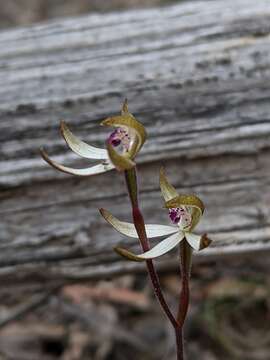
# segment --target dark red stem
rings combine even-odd
[[[179,326],[175,328],[176,343],[177,359],[178,360],[184,360],[184,354],[183,337],[183,327],[179,327]]]
[[[125,171],[125,177],[128,191],[131,202],[132,208],[133,219],[135,227],[137,231],[141,246],[144,252],[149,250],[150,248],[149,242],[146,235],[144,219],[138,205],[138,198],[136,168],[131,168],[133,169]],[[146,263],[148,271],[153,287],[156,296],[164,312],[172,324],[175,329],[178,325],[174,316],[169,308],[167,303],[163,295],[161,288],[159,279],[157,273],[153,264],[152,260],[147,260]]]
[[[192,254],[192,250],[185,238],[180,244],[180,262],[181,274],[182,286],[180,295],[178,312],[177,319],[178,326],[175,330],[177,349],[177,360],[184,360],[183,330],[184,324],[186,318],[189,305],[189,282],[191,266]]]
[[[185,239],[180,244],[180,261],[182,285],[179,302],[179,307],[177,317],[176,319],[169,308],[162,292],[159,279],[152,260],[147,260],[146,262],[148,271],[154,290],[156,296],[164,312],[173,326],[175,331],[177,354],[177,360],[184,360],[183,331],[183,327],[187,314],[189,303],[189,281],[191,264],[192,250]],[[125,177],[132,208],[133,219],[143,251],[148,251],[150,247],[148,239],[146,235],[144,219],[142,214],[139,208],[138,199],[137,181],[136,168],[125,171]]]
[[[181,271],[182,287],[180,295],[179,307],[178,310],[177,321],[180,327],[183,327],[184,323],[187,313],[189,305],[189,279],[190,275],[191,259],[192,251],[189,245],[185,239],[180,243],[180,263]]]

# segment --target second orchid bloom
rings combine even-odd
[[[173,186],[168,181],[162,169],[160,175],[160,185],[162,194],[165,201],[165,206],[169,211],[169,217],[175,226],[167,225],[145,225],[146,233],[148,238],[155,238],[170,235],[148,251],[141,254],[137,255],[123,248],[117,247],[116,246],[115,251],[122,256],[130,260],[137,261],[142,261],[158,257],[168,252],[184,240],[195,250],[199,251],[209,246],[211,241],[206,234],[201,236],[193,233],[194,228],[195,228],[204,212],[204,206],[201,200],[196,195],[179,195]],[[129,237],[138,238],[138,237],[135,227],[132,223],[122,222],[116,218],[105,209],[101,209],[100,211],[105,220],[113,226],[119,232]]]
[[[135,166],[134,159],[146,140],[146,132],[144,127],[128,110],[127,100],[125,101],[122,107],[121,115],[107,118],[101,124],[101,125],[114,127],[115,129],[109,136],[106,142],[106,149],[98,148],[87,144],[79,139],[71,132],[66,124],[62,121],[60,126],[61,134],[72,151],[78,155],[85,158],[99,161],[99,163],[90,167],[81,169],[77,169],[65,166],[51,159],[45,151],[41,148],[41,152],[43,159],[56,169],[69,174],[81,176],[88,176],[102,173],[111,170],[115,168],[120,171],[130,169]]]

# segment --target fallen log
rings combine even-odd
[[[1,81],[0,128],[0,241],[0,279],[7,284],[42,281],[49,283],[74,280],[97,279],[145,269],[143,265],[125,262],[112,252],[113,245],[121,243],[137,251],[138,247],[136,240],[123,238],[104,222],[96,209],[104,207],[123,220],[131,221],[130,211],[122,176],[115,172],[88,178],[77,178],[56,172],[41,159],[38,148],[45,145],[51,157],[66,164],[78,167],[89,164],[69,151],[58,133],[59,120],[64,118],[73,131],[85,141],[98,146],[103,145],[107,130],[99,126],[100,121],[110,115],[118,113],[123,99],[128,96],[131,111],[147,128],[149,138],[137,160],[140,177],[142,207],[147,222],[167,224],[168,220],[162,204],[158,183],[158,174],[161,164],[165,167],[169,178],[180,192],[195,192],[204,200],[207,209],[199,231],[207,231],[214,240],[214,245],[197,256],[197,261],[220,258],[227,254],[237,256],[269,253],[270,245],[270,86],[270,11],[269,0],[229,0],[225,1],[191,1],[164,8],[85,16],[56,21],[0,32],[0,77]],[[161,269],[175,266],[174,253],[160,262]]]

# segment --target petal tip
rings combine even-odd
[[[52,167],[58,170],[62,171],[60,167],[59,169],[59,165],[52,160],[47,153],[43,148],[40,148],[40,153],[44,161],[46,162]]]
[[[112,117],[109,117],[105,119],[99,124],[102,126],[111,126],[112,124]]]
[[[162,195],[165,201],[165,205],[169,200],[171,200],[179,195],[178,194],[176,190],[172,184],[169,181],[165,174],[165,170],[163,166],[160,168],[160,172],[159,183]],[[166,205],[165,206],[166,208]]]
[[[63,136],[63,132],[66,130],[67,126],[67,125],[64,120],[60,120],[60,131]]]
[[[212,242],[212,240],[208,238],[207,234],[205,234],[201,237],[200,246],[199,250],[202,250],[208,247],[209,247],[209,246]]]
[[[164,176],[165,174],[165,170],[164,166],[161,166],[160,169],[160,176]]]
[[[100,208],[99,211],[102,216],[105,220],[107,220],[108,214],[107,210],[103,208]]]
[[[54,162],[49,156],[45,150],[41,147],[40,149],[40,153],[44,161],[48,163],[49,165],[58,170],[59,170],[55,163]]]
[[[165,171],[165,170],[163,166],[161,166],[159,172],[159,183],[161,188],[163,181],[164,183]]]
[[[122,106],[121,112],[123,115],[129,113],[128,106],[128,100],[129,99],[125,98]]]
[[[50,162],[50,161],[49,157],[47,153],[43,147],[41,147],[40,146],[39,151],[42,157],[46,162]]]
[[[119,247],[114,247],[114,251],[119,255],[126,259],[131,260],[129,261],[142,262],[146,260],[141,258],[140,258],[136,256],[136,255],[129,251],[123,248]]]

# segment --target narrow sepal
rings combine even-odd
[[[119,255],[131,261],[141,262],[146,260],[137,256],[131,252],[123,248],[119,247],[114,247],[114,251]]]
[[[167,201],[172,199],[178,196],[178,194],[176,190],[169,182],[165,174],[165,172],[163,166],[160,170],[160,185],[161,191],[165,201],[167,202]]]
[[[138,238],[138,235],[135,227],[133,223],[124,222],[119,220],[115,217],[108,211],[107,210],[102,208],[100,211],[101,214],[107,222],[111,225],[119,232],[124,235],[134,238]],[[148,224],[146,225],[145,226],[146,234],[148,238],[154,238],[169,235],[178,232],[178,228],[174,226],[158,225],[152,224]]]
[[[165,239],[159,243],[154,247],[148,251],[141,254],[137,255],[125,249],[120,247],[116,247],[114,250],[120,255],[130,260],[135,261],[140,261],[157,258],[158,257],[163,255],[168,252],[172,249],[182,241],[184,237],[183,233],[178,232],[174,234]]]
[[[88,168],[78,169],[73,168],[65,166],[51,159],[46,152],[42,149],[40,149],[40,151],[41,155],[46,162],[53,167],[58,170],[65,173],[73,175],[82,176],[88,176],[100,174],[108,171],[113,169],[115,167],[111,164],[105,163],[101,163]]]
[[[63,137],[67,144],[71,149],[73,151],[80,156],[85,157],[83,158],[93,159],[108,160],[108,154],[106,149],[97,148],[86,143],[82,141],[73,134],[68,127],[64,121],[61,121],[60,126],[60,131]]]
[[[127,114],[129,113],[128,106],[128,101],[129,100],[125,99],[122,106],[121,113],[123,115]]]

